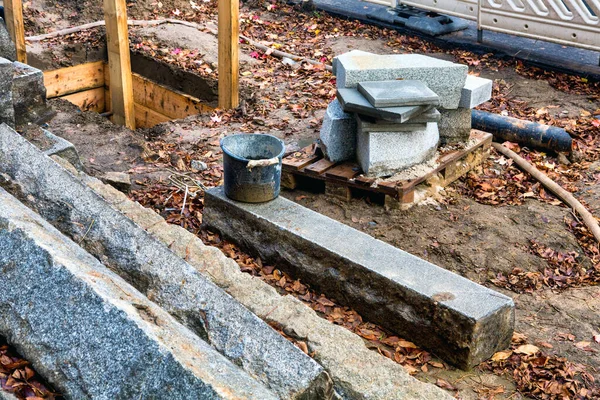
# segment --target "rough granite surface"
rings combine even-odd
[[[323,368],[194,268],[84,185],[80,180],[51,159],[45,156],[7,125],[0,125],[0,172],[6,175],[4,185],[61,231],[73,239],[123,278],[234,362],[281,397],[297,399],[328,399],[332,394],[331,380]],[[168,245],[186,247],[188,243],[176,240]]]
[[[429,349],[445,360],[462,368],[470,368],[492,356],[497,351],[509,346],[514,328],[514,304],[512,299],[392,246],[336,221],[281,197],[267,203],[249,205],[232,201],[223,194],[222,188],[214,188],[206,191],[203,222],[208,228],[218,232],[265,261],[274,264],[345,304],[351,305],[364,316],[396,333]]]
[[[13,104],[14,108],[16,126],[23,126],[29,123],[35,123],[43,119],[48,114],[49,110],[46,104],[46,89],[44,85],[44,78],[41,70],[19,62],[14,62],[15,71],[12,89]]]
[[[450,144],[467,141],[470,136],[472,122],[471,117],[471,109],[467,108],[459,108],[455,110],[440,110],[441,115],[440,122],[438,123],[441,142],[444,144]]]
[[[201,398],[205,399],[278,398],[140,293],[0,187],[0,267],[2,274],[0,281],[0,332],[68,399],[126,399],[137,398],[178,399]]]
[[[16,47],[10,36],[5,23],[4,19],[0,18],[0,57],[7,59],[11,61],[16,61]]]
[[[423,82],[440,97],[440,106],[447,109],[454,109],[458,107],[467,76],[468,66],[454,63],[419,54],[407,54],[377,55],[351,52],[337,57],[335,71],[338,88],[356,88],[359,82],[376,81],[385,81],[401,79],[410,80],[419,80]]]
[[[399,125],[399,130],[395,132],[391,131],[377,131],[373,130],[363,131],[359,129],[357,143],[357,159],[364,173],[368,176],[379,177],[392,175],[401,170],[426,161],[436,153],[439,140],[438,123],[427,123],[425,130],[401,131],[403,125]]]
[[[5,123],[14,128],[15,121],[12,92],[12,86],[14,71],[14,67],[12,62],[4,58],[0,58],[0,123]],[[2,27],[0,23],[0,32],[2,31]],[[0,41],[2,40],[0,36]]]
[[[337,162],[354,159],[356,151],[356,122],[353,115],[344,112],[338,100],[336,99],[328,105],[320,133],[321,147],[326,157],[333,162]]]
[[[292,296],[282,296],[271,286],[259,279],[242,272],[236,262],[226,257],[215,247],[207,246],[196,236],[177,225],[169,224],[152,210],[130,200],[114,188],[86,175],[80,175],[87,185],[140,226],[144,227],[163,243],[172,244],[171,249],[190,263],[265,321],[279,325],[287,335],[306,343],[310,353],[331,374],[337,393],[344,399],[428,400],[451,399],[450,395],[434,385],[421,382],[407,374],[403,367],[367,348],[359,336],[318,316],[313,310]]]

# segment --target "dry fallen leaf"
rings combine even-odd
[[[539,352],[540,350],[538,347],[530,344],[526,344],[524,345],[519,346],[515,349],[515,353],[523,354],[528,355],[533,355]]]
[[[496,362],[505,360],[509,358],[512,354],[512,351],[508,350],[507,351],[503,351],[497,352],[492,356],[491,360]]]

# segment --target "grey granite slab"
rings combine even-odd
[[[342,88],[337,90],[337,97],[344,111],[365,115],[381,119],[391,120],[402,123],[431,109],[434,106],[428,105],[406,106],[400,107],[376,108],[370,104],[368,100],[355,88],[346,89]]]
[[[425,130],[427,127],[427,122],[419,123],[414,123],[411,121],[404,123],[395,123],[384,120],[370,119],[355,113],[357,128],[363,132],[373,132],[371,131],[380,132],[408,132],[421,130]]]
[[[440,97],[440,106],[447,109],[457,109],[461,96],[461,92],[467,78],[468,66],[417,54],[400,54],[384,55],[366,54],[362,52],[350,52],[336,57],[336,74],[337,88],[355,88],[360,82],[375,81],[383,81],[401,79],[422,81]]]
[[[423,82],[416,80],[394,80],[392,81],[378,81],[360,82],[357,87],[359,92],[365,96],[373,106],[378,108],[383,107],[412,106],[417,105],[439,105],[439,96],[430,89]]]
[[[483,103],[491,99],[493,86],[493,81],[488,79],[483,78],[472,75],[468,75],[464,86],[461,93],[461,97],[459,107],[464,108],[474,108]]]
[[[0,58],[0,123],[5,123],[14,128],[15,122],[15,117],[14,113],[12,89],[14,72],[14,64],[9,60],[4,58]],[[0,21],[0,33],[4,27]],[[1,34],[0,36],[0,42],[1,40]]]
[[[371,321],[381,324],[399,335],[429,349],[445,360],[462,368],[469,368],[487,359],[497,351],[509,347],[514,327],[514,304],[511,298],[476,283],[282,197],[266,203],[257,204],[239,203],[226,198],[222,188],[212,188],[206,192],[203,222],[208,228],[221,232],[224,236],[262,259],[286,271],[343,304],[351,306]]]

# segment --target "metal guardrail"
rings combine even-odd
[[[398,2],[405,5],[471,20],[476,21],[480,36],[483,30],[489,30],[593,50],[600,51],[600,0],[366,0],[376,3],[395,7]]]

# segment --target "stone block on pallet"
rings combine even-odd
[[[13,103],[12,88],[14,72],[14,66],[12,62],[4,58],[0,58],[0,124],[5,123],[14,128],[15,121]],[[0,26],[0,31],[2,30],[2,26]],[[1,36],[0,41],[1,43]]]
[[[467,108],[460,108],[453,110],[448,110],[440,109],[441,118],[438,124],[439,128],[440,139],[442,144],[450,144],[467,141],[469,139],[471,130],[471,109]]]
[[[216,351],[92,256],[6,192],[0,188],[0,267],[2,274],[0,281],[0,333],[34,364],[39,373],[47,379],[68,399],[126,399],[133,398],[180,399],[196,398],[213,399],[265,398],[274,399],[279,398]]]
[[[19,62],[14,62],[14,78],[12,88],[13,103],[15,116],[15,122],[16,126],[24,126],[30,123],[38,123],[48,116],[50,111],[46,104],[46,89],[44,85],[44,78],[41,70]]]
[[[394,80],[392,81],[375,81],[359,82],[358,87],[359,92],[365,96],[374,107],[387,107],[423,105],[439,105],[439,97],[421,81],[415,80]]]
[[[326,158],[333,162],[337,162],[347,160],[354,159],[356,151],[356,122],[353,115],[344,112],[338,100],[336,99],[328,105],[320,133],[321,147]]]
[[[239,203],[226,198],[221,187],[206,191],[203,222],[208,228],[220,232],[226,238],[249,250],[252,254],[283,269],[322,292],[355,309],[369,319],[418,344],[429,349],[446,361],[462,368],[470,368],[489,358],[497,351],[509,346],[514,328],[514,304],[512,299],[417,257],[282,197],[267,203],[257,204]]]
[[[356,114],[357,128],[363,132],[398,132],[400,129],[404,132],[424,130],[427,128],[427,122],[417,123],[413,123],[412,120],[404,123],[395,123],[385,120],[371,119],[367,117]]]
[[[483,103],[491,99],[493,85],[493,81],[488,79],[483,78],[472,75],[468,75],[464,86],[461,93],[461,98],[459,103],[459,107],[464,108],[474,108]]]
[[[468,67],[463,65],[422,55],[414,54],[376,55],[351,52],[351,54],[338,56],[336,66],[337,88],[355,88],[360,82],[373,81],[382,81],[402,79],[419,80],[423,82],[440,97],[440,106],[447,109],[454,109],[458,107],[464,85],[467,77]]]
[[[416,164],[426,161],[436,153],[439,140],[439,135],[437,123],[427,123],[425,130],[402,132],[400,124],[397,132],[384,131],[380,132],[374,131],[367,132],[359,130],[357,144],[357,159],[364,173],[368,176],[379,177],[392,175],[400,170],[408,168]]]

